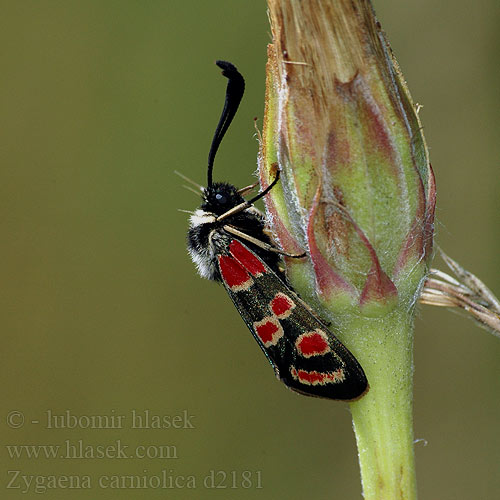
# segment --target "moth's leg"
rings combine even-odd
[[[256,182],[252,184],[244,187],[240,189],[236,192],[239,192],[237,193],[243,196],[247,193],[251,191],[257,187],[259,183],[257,182]]]
[[[251,236],[246,234],[247,233],[242,232],[230,225],[226,225],[222,228],[229,233],[234,235],[259,247],[265,250],[285,256],[293,258],[302,258],[306,256],[306,252],[299,254],[291,254],[283,251],[269,244]]]

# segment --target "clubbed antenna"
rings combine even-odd
[[[233,64],[226,61],[217,60],[215,64],[223,70],[222,75],[228,78],[224,107],[211,144],[208,159],[207,184],[209,188],[212,184],[212,175],[214,159],[220,144],[228,128],[232,121],[240,103],[244,92],[245,84],[244,79]]]

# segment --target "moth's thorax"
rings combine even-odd
[[[204,189],[202,206],[190,216],[190,226],[187,239],[189,254],[201,277],[211,280],[221,281],[217,257],[227,252],[228,244],[236,237],[224,229],[229,226],[265,244],[272,244],[266,229],[265,218],[255,207],[250,206],[218,221],[220,217],[235,207],[242,204],[245,200],[234,186],[226,183],[215,183]],[[248,247],[267,263],[274,271],[278,272],[279,255],[265,250],[247,241]]]
[[[189,230],[187,240],[189,254],[201,277],[209,280],[222,281],[217,260],[217,256],[225,253],[230,241],[234,238],[223,227],[230,226],[255,239],[267,244],[272,243],[265,229],[266,225],[264,216],[253,206],[244,209],[218,221],[219,217],[238,205],[242,204],[245,200],[234,186],[219,181],[206,188],[203,193],[203,201],[200,208],[191,215],[189,223]],[[270,253],[247,242],[251,249],[255,252],[274,270],[278,270],[279,255]]]
[[[264,224],[262,216],[253,206],[220,222],[217,222],[217,216],[213,213],[200,208],[193,213],[190,218],[190,226],[187,237],[188,247],[189,254],[201,277],[211,280],[220,281],[220,275],[217,262],[217,255],[225,252],[225,249],[233,237],[228,234],[224,229],[224,225],[229,224],[244,231],[252,236],[262,239],[262,235]],[[264,237],[264,241],[269,241],[267,237]]]

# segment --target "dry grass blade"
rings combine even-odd
[[[457,308],[465,312],[482,327],[491,333],[500,338],[500,302],[491,291],[481,280],[461,266],[442,251],[439,250],[444,261],[452,271],[457,279],[437,269],[431,269],[430,276],[426,281],[419,300],[425,304],[450,308]]]

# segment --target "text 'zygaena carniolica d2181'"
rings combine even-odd
[[[242,195],[255,186],[239,189],[230,184],[212,181],[212,174],[214,159],[220,143],[236,112],[244,92],[244,78],[230,62],[216,61],[223,75],[228,78],[225,105],[211,145],[208,161],[208,178],[207,187],[202,189],[203,205],[190,216],[190,228],[188,234],[188,251],[201,276],[207,279],[221,282],[262,350],[275,370],[276,376],[287,386],[295,391],[306,395],[343,400],[352,400],[363,394],[367,388],[367,382],[364,372],[354,357],[300,298],[291,286],[279,265],[281,260],[280,255],[302,258],[307,255],[289,255],[275,247],[265,230],[266,225],[264,216],[253,206],[254,202],[267,194],[279,180],[279,170],[272,184],[247,202]]]

